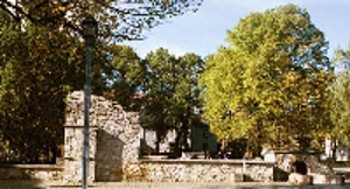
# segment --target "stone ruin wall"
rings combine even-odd
[[[316,153],[312,154],[313,153],[304,153],[288,152],[286,153],[276,153],[276,167],[275,176],[277,179],[279,181],[287,179],[286,176],[293,173],[292,168],[294,162],[299,161],[304,162],[307,167],[307,175],[311,180],[306,182],[311,182],[314,184],[343,184],[344,180],[343,176],[335,174],[331,168],[325,165],[320,162],[320,155]],[[301,179],[293,182],[301,183],[302,177],[299,178]],[[291,182],[291,178],[288,178],[288,181]]]
[[[241,161],[239,162],[215,160],[207,161],[186,161],[176,160],[154,161],[145,161],[139,159],[139,151],[142,131],[139,120],[139,114],[125,112],[121,106],[114,102],[92,95],[91,99],[90,118],[90,139],[88,178],[88,182],[101,181],[141,181],[154,182],[158,181],[177,182],[232,182],[243,181],[243,165]],[[82,147],[83,143],[84,103],[84,92],[74,92],[67,98],[66,107],[64,158],[63,182],[81,183],[82,173]],[[246,169],[246,174],[254,180],[264,182],[273,180],[273,163],[254,163],[252,164],[247,162]]]
[[[90,143],[89,156],[88,181],[117,181],[126,180],[136,177],[139,171],[138,161],[140,141],[140,134],[141,126],[140,126],[138,113],[129,112],[125,112],[121,106],[115,102],[107,100],[104,98],[91,95],[90,122],[90,134],[89,139]],[[66,105],[65,132],[64,161],[65,167],[63,176],[64,182],[81,182],[83,133],[84,117],[84,94],[81,90],[73,93],[67,98]]]
[[[308,172],[308,174],[318,173],[327,174],[331,174],[332,170],[328,167],[322,164],[319,159],[319,154],[303,153],[296,153],[290,152],[288,153],[280,153],[276,154],[276,163],[279,168],[284,171],[288,173],[292,172],[292,166],[294,162],[299,161],[305,162],[307,166]]]
[[[90,117],[90,140],[88,178],[88,182],[101,181],[109,181],[113,182],[120,181],[167,182],[231,182],[254,181],[261,182],[282,181],[279,176],[280,172],[289,175],[293,162],[297,161],[303,161],[307,164],[308,174],[312,176],[315,184],[334,183],[342,183],[342,178],[338,175],[334,175],[330,169],[319,162],[317,155],[304,154],[278,153],[273,161],[252,161],[212,160],[208,161],[204,160],[139,160],[139,153],[141,134],[141,129],[138,113],[129,113],[124,111],[122,107],[115,102],[109,101],[102,97],[92,96],[91,100]],[[82,146],[83,142],[84,104],[84,94],[81,90],[80,92],[74,92],[67,98],[66,107],[64,158],[64,162],[63,166],[14,166],[8,167],[4,166],[0,166],[0,172],[6,173],[0,179],[29,179],[33,178],[37,179],[62,180],[65,182],[77,183],[81,182],[82,174]]]

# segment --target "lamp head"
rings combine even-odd
[[[83,19],[82,24],[83,34],[83,38],[84,38],[86,42],[91,43],[89,42],[94,42],[97,37],[98,29],[98,24],[94,17],[92,15],[88,15]]]

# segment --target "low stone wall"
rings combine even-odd
[[[151,160],[147,160],[140,160],[140,173],[141,171],[140,181],[151,182],[240,182],[245,181],[268,182],[272,182],[273,180],[274,162],[235,160]]]
[[[58,181],[62,181],[63,177],[63,167],[55,165],[36,165],[26,164],[20,165],[22,164],[17,164],[15,165],[0,165],[0,180],[43,180]]]

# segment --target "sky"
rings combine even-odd
[[[161,47],[168,49],[170,53],[180,56],[186,53],[192,52],[204,58],[210,54],[215,53],[219,47],[226,44],[226,32],[233,29],[240,19],[245,17],[254,12],[263,12],[268,9],[275,8],[279,6],[291,3],[307,10],[311,16],[311,20],[320,30],[324,32],[326,39],[329,43],[329,48],[328,55],[332,58],[334,51],[338,48],[345,49],[349,47],[350,41],[350,0],[203,0],[203,4],[199,8],[197,12],[191,13],[173,18],[169,19],[162,24],[146,32],[146,39],[142,41],[123,42],[123,44],[132,46],[140,56],[144,58],[146,54]]]

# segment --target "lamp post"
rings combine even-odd
[[[83,136],[84,134],[83,144],[82,173],[82,188],[87,189],[87,176],[88,170],[87,172],[88,167],[89,139],[89,113],[91,93],[91,64],[95,41],[97,37],[98,24],[94,17],[88,14],[82,22],[83,36],[85,43],[86,47],[85,66],[85,74],[84,97],[84,125]]]

